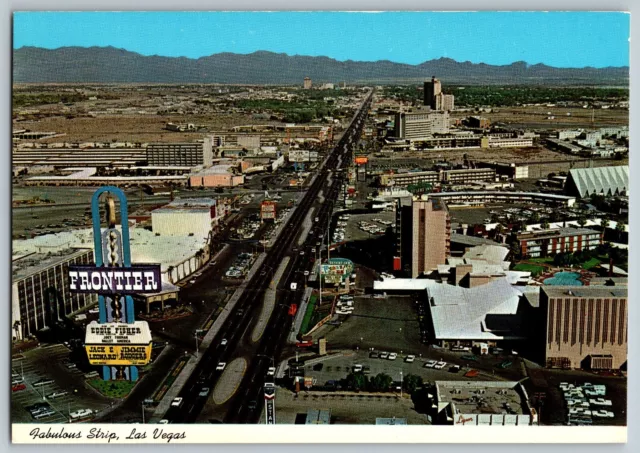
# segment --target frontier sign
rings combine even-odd
[[[131,324],[123,323],[111,323],[99,324],[94,321],[87,326],[85,341],[85,347],[89,361],[93,365],[144,365],[149,363],[152,349],[152,338],[148,323],[143,321],[137,321]]]
[[[138,265],[130,267],[108,267],[82,266],[70,265],[68,272],[70,290],[74,293],[108,293],[127,294],[154,293],[161,291],[161,276],[160,265]]]

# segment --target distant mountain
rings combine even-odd
[[[415,83],[436,76],[446,84],[552,84],[575,85],[588,84],[611,85],[629,85],[629,67],[586,68],[555,68],[543,64],[529,65],[522,61],[503,66],[460,62],[447,58],[441,58],[414,65],[395,63],[387,60],[368,62],[347,60],[343,62],[326,57],[290,56],[286,54],[260,51],[249,54],[221,53],[195,59],[180,57],[148,56],[112,47],[65,47],[52,50],[34,47],[22,47],[13,52],[13,83],[70,83],[74,82],[115,83],[218,83],[241,84],[302,84],[303,77],[310,76],[314,83],[327,82],[366,83]]]

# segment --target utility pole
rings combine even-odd
[[[142,424],[145,424],[145,405],[143,400],[142,405]]]

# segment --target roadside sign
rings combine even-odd
[[[89,361],[92,365],[133,366],[145,365],[149,363],[153,346],[150,330],[147,321],[137,321],[131,324],[123,323],[111,323],[99,324],[94,321],[87,326],[85,340],[85,348]]]
[[[161,288],[161,276],[160,265],[136,265],[128,267],[99,267],[87,265],[70,265],[68,272],[69,285],[71,293],[96,293],[109,294],[116,293],[121,295],[159,292]]]

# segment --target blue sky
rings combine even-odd
[[[180,56],[195,58],[221,52],[250,53],[259,50],[314,56],[323,55],[340,60],[376,61],[383,60],[413,64],[440,57],[447,57],[460,61],[482,62],[490,64],[509,64],[515,61],[525,61],[531,64],[542,63],[559,67],[583,67],[628,66],[629,60],[630,15],[621,13],[556,12],[514,13],[481,12],[471,13],[303,13],[281,12],[268,13],[160,12],[23,12],[14,14],[14,48],[29,46],[52,48],[67,46],[114,46],[147,55]]]

